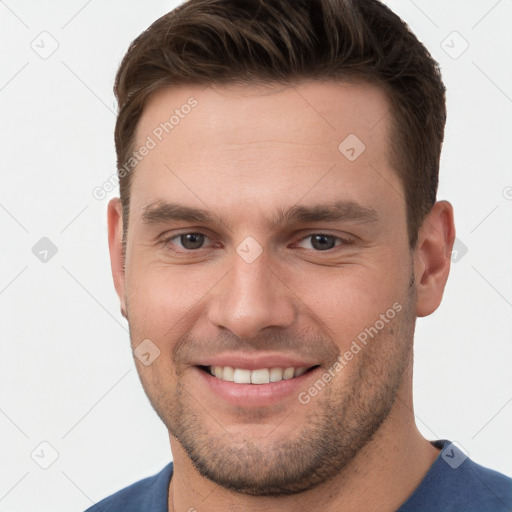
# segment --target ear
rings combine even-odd
[[[450,270],[451,257],[455,236],[455,230],[452,204],[446,201],[440,201],[435,203],[419,230],[418,241],[414,254],[414,269],[417,294],[416,315],[422,317],[430,315],[437,309],[441,301]]]
[[[108,239],[112,273],[115,288],[120,300],[121,306],[121,313],[126,319],[125,286],[124,257],[122,246],[123,223],[122,216],[122,206],[119,198],[114,198],[109,201],[107,214],[108,220]]]

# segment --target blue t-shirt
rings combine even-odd
[[[512,512],[512,479],[502,474],[479,465],[467,458],[465,454],[448,440],[438,440],[431,443],[442,450],[417,488],[396,512]],[[168,489],[173,470],[172,462],[157,474],[135,483],[92,506],[85,512],[168,512]]]

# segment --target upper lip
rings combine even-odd
[[[285,354],[269,353],[256,355],[254,354],[232,353],[225,353],[203,359],[197,362],[197,366],[218,366],[252,370],[266,368],[311,367],[321,363],[303,360],[296,357],[284,355]]]

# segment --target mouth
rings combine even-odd
[[[200,366],[197,367],[204,372],[220,380],[237,384],[246,384],[260,385],[280,382],[281,381],[296,379],[307,373],[311,372],[321,365],[294,367],[279,367],[252,369],[236,368],[229,366]]]
[[[263,354],[257,358],[230,355],[216,356],[213,361],[202,361],[192,367],[197,377],[197,393],[201,394],[205,393],[205,399],[216,407],[223,403],[237,407],[238,412],[245,410],[250,411],[256,407],[262,410],[267,407],[282,406],[286,403],[293,406],[293,402],[301,391],[311,385],[322,368],[321,364],[314,364],[280,355]]]

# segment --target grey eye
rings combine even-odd
[[[299,243],[302,248],[317,251],[326,251],[338,246],[342,244],[349,244],[350,242],[339,237],[333,235],[322,233],[314,233],[316,234],[309,235],[303,238]]]
[[[183,248],[192,250],[201,248],[204,243],[205,235],[198,233],[188,233],[179,236],[179,241]]]
[[[336,244],[336,237],[330,235],[320,234],[310,235],[311,242],[311,246],[315,249],[320,251],[324,250],[328,250],[334,248]]]

